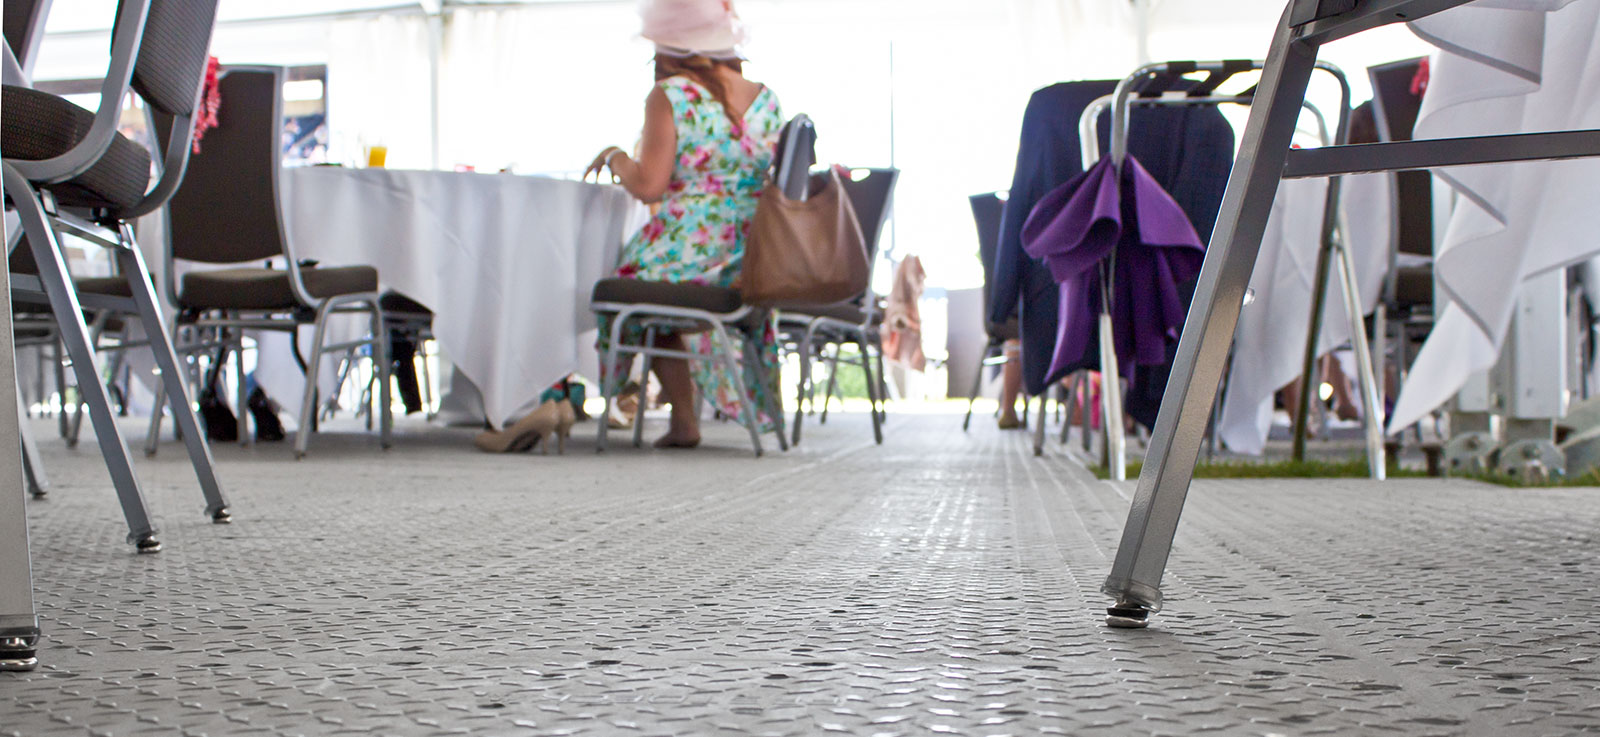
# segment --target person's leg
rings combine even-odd
[[[415,365],[417,345],[404,331],[390,330],[389,354],[392,365],[391,370],[397,384],[407,415],[422,411],[421,389]]]
[[[999,425],[1005,429],[1020,427],[1021,423],[1016,411],[1017,400],[1021,392],[1023,377],[1022,371],[1020,341],[1013,340],[1006,342],[1004,350],[1007,360],[1002,369],[1002,386]]]
[[[688,362],[680,358],[654,358],[650,366],[660,382],[665,399],[672,406],[668,433],[656,442],[658,446],[692,446],[699,443],[700,433],[695,401],[695,389]],[[656,347],[679,351],[687,350],[681,336],[670,335],[656,338]]]
[[[1324,358],[1324,373],[1325,379],[1333,388],[1334,409],[1337,417],[1342,420],[1354,420],[1361,417],[1361,412],[1351,392],[1351,382],[1343,370],[1342,365],[1337,356],[1330,354]]]

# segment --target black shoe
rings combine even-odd
[[[199,399],[200,419],[205,429],[208,440],[219,442],[233,442],[238,440],[237,419],[227,405],[220,399],[215,391],[209,388],[202,392]]]
[[[285,437],[284,429],[277,415],[272,402],[258,385],[247,399],[247,406],[251,413],[254,420],[256,431],[256,440],[263,442],[273,442],[282,441]]]

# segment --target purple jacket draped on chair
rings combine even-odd
[[[1044,262],[1060,287],[1058,334],[1051,372],[1083,362],[1102,311],[1100,264],[1115,252],[1111,312],[1119,369],[1126,376],[1134,365],[1156,366],[1168,361],[1168,345],[1180,336],[1187,309],[1178,286],[1198,277],[1206,250],[1184,210],[1131,155],[1124,160],[1119,183],[1115,166],[1107,156],[1089,170],[1049,193],[1034,207],[1022,230],[1022,244],[1029,255]]]

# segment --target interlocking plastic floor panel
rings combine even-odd
[[[884,447],[872,447],[864,416],[836,415],[793,452],[754,459],[736,427],[709,428],[709,448],[688,452],[592,451],[590,424],[564,456],[487,456],[470,449],[470,433],[411,425],[388,454],[357,434],[320,436],[299,464],[285,447],[216,449],[237,522],[213,527],[177,445],[140,466],[166,549],[156,556],[135,556],[92,444],[70,452],[54,439],[42,443],[57,486],[46,501],[30,503],[37,589],[46,636],[37,672],[0,675],[0,735],[997,735],[1270,734],[1537,735],[1600,732],[1600,495],[1585,490],[1517,491],[1457,481],[1264,481],[1196,483],[1166,582],[1167,607],[1145,632],[1105,629],[1100,593],[1133,487],[1096,481],[1059,449],[1034,459],[1026,433],[1002,433],[981,422],[963,436],[959,417],[893,415]]]

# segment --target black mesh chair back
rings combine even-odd
[[[237,263],[283,257],[285,237],[280,216],[278,189],[280,152],[282,71],[273,67],[225,70],[219,81],[222,104],[218,126],[205,132],[198,152],[191,157],[186,178],[169,203],[171,252],[174,258],[207,263]]]
[[[899,174],[898,169],[884,168],[866,169],[868,175],[858,180],[853,177],[844,178],[844,190],[850,200],[865,239],[869,260],[875,260],[878,254],[881,236],[891,210],[892,198]]]
[[[809,170],[816,162],[815,146],[817,135],[813,122],[802,113],[786,124],[781,134],[775,157],[775,180],[788,198],[804,201],[809,193]]]
[[[984,279],[982,290],[983,304],[988,305],[994,263],[998,249],[1005,206],[1005,202],[996,192],[969,196],[979,241],[979,253],[982,264]]]
[[[170,115],[185,116],[195,111],[208,60],[208,55],[218,0],[151,0],[130,85],[153,109]]]
[[[5,0],[3,7],[3,32],[5,40],[15,58],[24,71],[30,69],[36,52],[44,33],[44,22],[53,0]]]
[[[1374,91],[1373,104],[1380,141],[1408,141],[1413,139],[1413,130],[1420,113],[1422,97],[1413,93],[1413,86],[1424,60],[1419,58],[1370,67],[1369,75]],[[1427,171],[1397,172],[1399,225],[1398,248],[1401,253],[1426,256],[1433,256],[1433,230],[1432,175]]]

